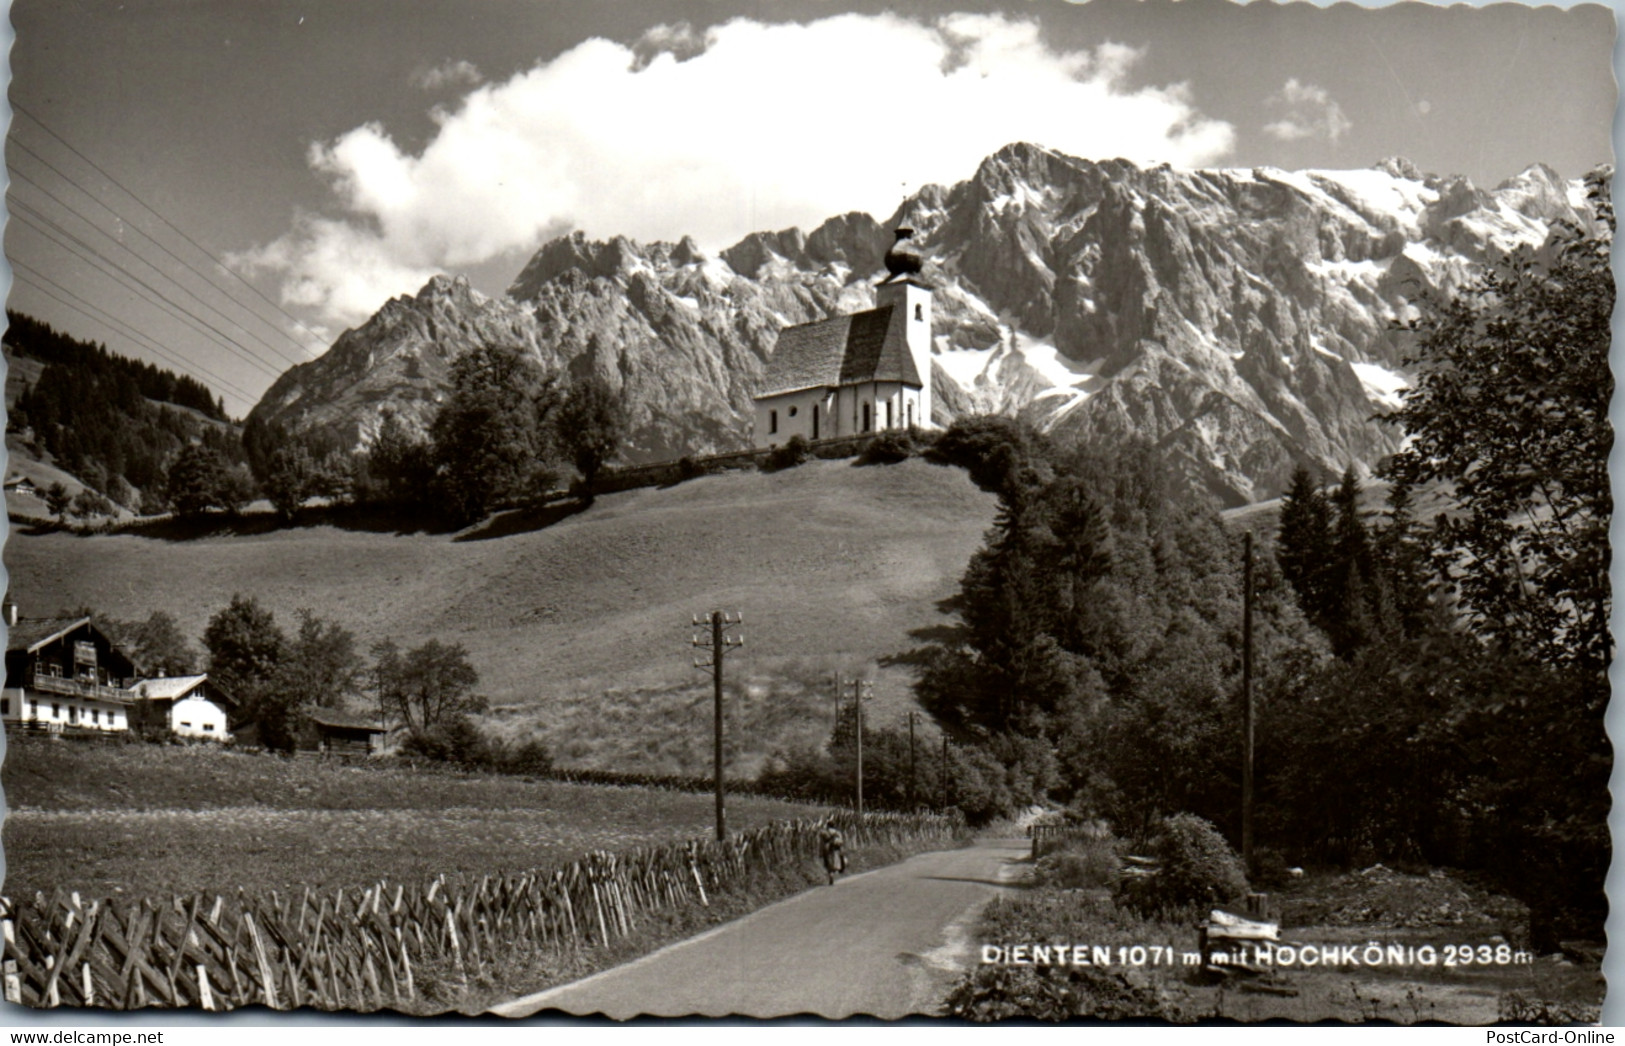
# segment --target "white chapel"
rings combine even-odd
[[[914,231],[900,227],[884,260],[889,275],[876,286],[876,308],[786,328],[780,333],[755,402],[755,446],[776,447],[797,434],[811,440],[838,438],[886,430],[931,427],[931,383],[932,285],[921,276],[923,260],[917,248],[908,242]]]

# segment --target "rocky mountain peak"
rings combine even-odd
[[[989,156],[964,183],[920,188],[884,224],[858,211],[832,217],[813,228],[755,232],[711,258],[691,239],[643,245],[623,236],[595,242],[578,231],[548,241],[524,266],[504,298],[485,299],[460,278],[437,276],[413,297],[395,298],[367,323],[342,335],[322,358],[287,372],[254,411],[286,428],[323,427],[365,446],[385,407],[426,428],[444,391],[449,360],[479,344],[519,345],[556,373],[604,375],[623,395],[632,421],[626,456],[636,461],[736,449],[751,439],[752,396],[783,327],[870,307],[894,227],[912,227],[935,292],[933,391],[939,424],[970,410],[1020,414],[1064,439],[1094,440],[1132,434],[1150,440],[1196,484],[1232,504],[1277,493],[1300,462],[1338,473],[1349,462],[1374,463],[1397,447],[1397,434],[1372,421],[1407,382],[1396,323],[1419,288],[1449,292],[1495,255],[1523,244],[1540,246],[1556,222],[1589,216],[1582,188],[1538,164],[1487,191],[1465,178],[1426,175],[1401,157],[1352,171],[1186,170],[1071,157],[1031,143],[1014,143]]]
[[[1375,164],[1373,169],[1386,173],[1393,177],[1413,181],[1424,181],[1428,178],[1412,161],[1404,157],[1395,156],[1385,158]]]

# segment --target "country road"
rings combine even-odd
[[[635,1016],[742,1015],[762,1018],[798,1014],[838,1018],[864,1013],[888,1019],[936,1012],[956,976],[975,961],[975,943],[970,937],[978,910],[1018,873],[1029,844],[1017,838],[984,839],[964,849],[927,853],[806,892],[612,970],[493,1008],[499,1016],[522,1017],[544,1010],[626,1019]]]

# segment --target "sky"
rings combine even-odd
[[[594,238],[675,239],[687,234],[713,252],[756,230],[803,226],[855,209],[887,217],[908,191],[970,178],[980,160],[1010,141],[1029,140],[1081,157],[1193,166],[1358,168],[1397,154],[1430,171],[1493,185],[1538,161],[1571,178],[1612,159],[1614,13],[1609,7],[1235,5],[1222,0],[1143,0],[839,3],[828,0],[676,0],[594,3],[569,0],[15,0],[5,254],[16,275],[8,305],[120,352],[194,374],[221,393],[231,414],[243,416],[276,376],[438,272],[466,273],[483,292],[500,295],[540,244],[577,228]]]

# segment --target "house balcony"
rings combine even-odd
[[[128,705],[139,697],[133,691],[115,686],[82,681],[39,673],[35,673],[29,683],[30,688],[38,691]]]

